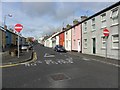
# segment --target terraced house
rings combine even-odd
[[[108,7],[101,11],[86,19],[82,22],[82,53],[96,55],[105,57],[106,53],[106,49],[107,49],[107,57],[116,59],[120,59],[120,43],[119,45],[120,41],[120,2],[118,2],[113,5],[109,7]],[[103,31],[105,28],[109,30],[109,35],[106,42],[105,37],[103,33]],[[107,48],[106,48],[106,44],[107,42]]]
[[[72,28],[69,29],[64,32],[65,38],[65,48],[67,51],[71,51],[72,49],[72,34],[71,36],[72,32]]]
[[[17,46],[18,40],[18,34],[13,32],[15,31],[11,29],[3,28],[1,25],[0,27],[0,36],[1,36],[0,40],[1,38],[0,42],[1,40],[0,46],[2,49],[2,51],[10,50],[8,49],[11,48],[12,45],[12,47]],[[26,42],[26,38],[21,35],[19,35],[20,37],[19,41],[20,40],[19,42],[21,46],[23,44]]]
[[[72,51],[76,51],[81,52],[81,24],[77,23],[79,24],[75,24],[72,28]]]
[[[3,52],[5,50],[3,50],[6,46],[6,33],[5,29],[3,29],[0,25],[0,33],[1,39],[0,37],[1,41],[0,39],[1,43],[0,47],[1,45],[0,49],[1,47]]]

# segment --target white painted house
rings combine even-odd
[[[50,37],[46,40],[45,41],[45,45],[44,46],[51,48],[52,48],[52,37]]]
[[[107,57],[110,58],[116,59],[120,59],[120,2],[118,2],[113,5],[101,11],[86,19],[82,22],[82,53],[87,54],[96,55],[104,57],[106,56],[106,49],[107,51]],[[109,35],[107,39],[107,49],[106,46],[106,42],[105,37],[103,33],[103,31],[105,28],[109,30]]]
[[[59,36],[55,36],[60,32],[55,32],[57,33],[53,34],[51,40],[52,38],[52,48],[53,48],[57,45],[59,45]]]
[[[71,33],[72,31],[71,30],[73,29],[69,29],[64,32],[65,34],[64,33],[65,37],[65,48],[67,51],[71,51],[72,49],[72,45],[71,47],[72,43],[72,37]]]

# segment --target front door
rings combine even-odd
[[[71,50],[71,42],[72,41],[68,40],[68,46],[70,52]]]
[[[80,40],[78,40],[78,51],[79,53],[81,49],[80,46]]]
[[[93,54],[96,54],[96,40],[97,39],[93,38]]]

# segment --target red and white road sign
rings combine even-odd
[[[104,36],[109,36],[109,30],[108,29],[104,29],[103,32]]]
[[[20,32],[23,28],[24,27],[20,24],[16,24],[15,27],[14,27],[17,32]]]

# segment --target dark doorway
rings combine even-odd
[[[96,40],[97,39],[93,38],[93,54],[96,54]]]

